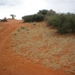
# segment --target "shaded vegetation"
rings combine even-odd
[[[55,11],[51,9],[52,10],[47,11],[47,15],[45,16],[52,16],[56,14],[56,12]]]
[[[48,25],[51,26],[56,27],[57,31],[58,32],[62,34],[71,33],[71,32],[74,33],[75,31],[75,14],[69,13],[70,14],[66,13],[68,14],[60,13],[62,14],[58,14],[51,16],[47,17],[46,20]]]
[[[48,10],[44,10],[46,9],[42,10],[38,10],[40,11],[36,14],[41,14],[45,16],[46,15],[47,15]]]
[[[2,22],[7,22],[7,18],[5,16],[5,18],[0,20]]]
[[[35,14],[33,15],[24,16],[21,18],[25,21],[23,22],[39,22],[44,20],[44,16],[41,14]]]
[[[46,22],[48,26],[52,26],[56,28],[58,33],[62,34],[73,33],[75,32],[75,14],[71,13],[66,13],[68,14],[62,13],[56,13],[54,10],[50,9],[52,10],[47,10],[43,9],[45,10],[39,10],[39,12],[38,13],[33,15],[24,16],[21,18],[25,21],[23,22],[37,22],[46,21]]]

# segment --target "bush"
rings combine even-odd
[[[33,21],[39,22],[44,20],[44,16],[41,14],[35,14],[33,18],[35,20]]]
[[[44,16],[41,14],[33,14],[35,15],[30,15],[22,17],[22,18],[24,21],[25,22],[39,22],[44,20]]]
[[[65,23],[61,25],[58,25],[57,30],[57,32],[61,34],[65,34],[69,33],[68,29],[68,25]]]
[[[65,34],[71,32],[75,32],[75,14],[70,14],[72,13],[68,14],[57,14],[53,16],[47,17],[46,22],[47,20],[47,24],[52,26],[56,27],[57,31],[58,32],[62,34]]]
[[[71,30],[72,33],[75,32],[75,14],[67,14],[67,21],[69,28],[67,29]]]
[[[1,19],[1,22],[7,22],[6,16],[4,19]]]
[[[55,15],[47,17],[46,16],[47,25],[54,26],[54,27],[58,27],[59,24],[60,26],[61,20],[59,18],[59,14]]]
[[[51,9],[52,10],[47,11],[47,16],[52,16],[56,14],[56,12],[55,11]]]
[[[44,10],[39,10],[38,14],[47,15],[48,10],[42,9]]]

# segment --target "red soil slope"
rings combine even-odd
[[[69,39],[67,41],[63,39],[63,38],[65,38],[65,37],[61,36],[58,37],[58,36],[56,37],[56,34],[54,34],[55,31],[54,29],[50,29],[50,32],[51,32],[50,35],[48,33],[47,36],[45,35],[47,33],[47,28],[45,28],[46,27],[44,22],[41,23],[40,22],[41,26],[39,25],[37,26],[35,24],[32,24],[30,25],[27,23],[26,24],[22,23],[22,21],[18,21],[18,20],[8,20],[8,22],[5,23],[0,23],[0,75],[75,75],[75,60],[74,60],[75,56],[74,56],[75,54],[73,54],[75,51],[74,52],[71,51],[75,50],[75,43],[74,43],[75,42],[74,40],[75,40],[74,38],[75,38],[75,36],[73,36],[65,39]],[[57,53],[56,49],[58,49],[59,47],[62,47],[62,49],[59,49],[60,52],[59,52],[60,54]],[[61,42],[61,39],[60,38],[62,38],[63,40],[64,40],[64,42],[62,41],[62,44],[63,46],[58,45],[61,44],[60,42]],[[57,63],[54,64],[58,67],[52,66],[53,65],[53,62],[57,62]],[[28,29],[25,29],[26,31],[23,30],[23,28],[21,26],[23,26]],[[67,60],[67,59],[69,59],[68,56],[72,56],[70,59],[70,60]],[[50,42],[51,40],[48,40],[51,37],[52,40],[52,42]],[[65,62],[65,65],[64,65],[64,62],[62,62],[63,60],[64,59]],[[55,41],[56,38],[59,38],[59,39],[57,39],[57,41]],[[47,54],[51,52],[51,57],[50,54]],[[52,39],[53,37],[56,37],[56,38]],[[64,42],[66,43],[64,47]],[[60,59],[59,58],[61,58],[61,61],[59,61]],[[70,42],[68,42],[71,39],[71,41]],[[70,64],[66,62],[70,62]],[[47,39],[44,39],[44,37]],[[34,42],[37,41],[37,43]],[[40,42],[40,41],[43,41],[43,42]],[[62,49],[65,49],[62,51]],[[59,64],[58,64],[58,61],[59,61]],[[39,30],[38,28],[40,28]],[[36,30],[37,28],[38,30]],[[46,32],[44,30],[46,30]],[[44,32],[44,34],[42,32]],[[59,41],[58,43],[57,41]],[[49,42],[51,43],[49,44]],[[66,42],[68,42],[67,44]],[[43,44],[44,42],[45,44]],[[51,50],[53,50],[53,52]],[[56,55],[55,53],[57,53]],[[72,62],[70,62],[71,60]],[[68,66],[66,66],[68,64]],[[59,67],[59,69],[57,69]],[[43,26],[43,29],[42,29]],[[53,37],[50,36],[53,36]],[[45,29],[43,30],[43,29]],[[29,30],[31,30],[29,31]],[[44,41],[44,40],[46,40]],[[29,42],[31,42],[29,43]],[[41,44],[39,45],[39,44]],[[21,46],[21,45],[23,45]],[[40,45],[42,45],[40,46]],[[39,46],[37,47],[37,46]],[[70,48],[70,47],[72,47]],[[32,49],[34,49],[32,50]],[[71,50],[71,49],[73,49]],[[42,52],[44,52],[42,53]],[[46,55],[44,56],[44,55]],[[63,56],[65,56],[63,57]],[[48,57],[50,57],[48,58]],[[50,61],[50,60],[52,60]],[[18,29],[18,30],[17,29]],[[48,29],[49,30],[49,29]],[[16,30],[17,30],[17,31]],[[40,32],[39,32],[40,31]],[[48,35],[49,35],[49,36]],[[25,40],[24,40],[25,39]],[[73,40],[72,39],[73,39]],[[54,40],[54,41],[53,40]],[[38,41],[39,41],[39,42]],[[60,50],[61,50],[61,51]],[[39,56],[38,55],[39,55]],[[72,55],[73,55],[73,56]],[[66,61],[65,60],[66,60]],[[50,65],[51,64],[51,65]]]

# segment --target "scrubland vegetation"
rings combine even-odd
[[[56,31],[62,34],[73,33],[75,32],[75,14],[69,13],[66,14],[62,13],[60,14],[58,14],[51,16],[46,17],[47,24],[50,26],[52,26],[56,28],[58,30]]]
[[[25,21],[23,22],[35,22],[46,21],[47,25],[50,26],[55,27],[56,28],[58,33],[62,34],[75,33],[75,14],[73,13],[57,13],[53,10],[41,10],[36,14],[32,15],[24,16],[21,18]]]

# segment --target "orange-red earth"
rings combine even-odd
[[[8,22],[0,22],[0,75],[75,75],[75,36],[74,34],[62,35],[57,34],[55,29],[50,27],[47,27],[45,22],[35,23],[37,22],[31,23],[23,23],[23,21],[21,20],[8,20]]]

